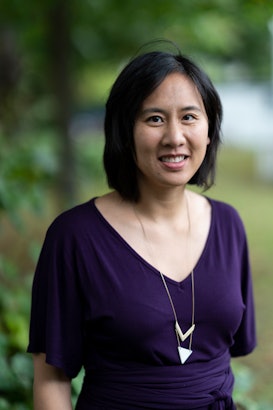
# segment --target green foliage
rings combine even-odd
[[[29,410],[31,406],[31,392],[33,373],[31,357],[26,352],[28,337],[30,303],[31,285],[31,280],[27,272],[23,272],[19,261],[13,261],[1,251],[0,260],[0,396],[0,410]],[[30,212],[41,210],[48,185],[56,172],[57,166],[54,155],[47,140],[40,137],[38,145],[36,136],[27,135],[17,139],[15,144],[0,135],[1,148],[0,155],[0,221],[10,219],[21,235],[25,228],[22,210]],[[0,229],[0,245],[5,243],[5,231]],[[32,243],[26,243],[26,253],[34,248]],[[7,247],[12,245],[6,243]]]
[[[272,410],[272,405],[266,402],[266,400],[257,402],[253,400],[250,393],[256,380],[255,375],[249,368],[235,361],[234,361],[232,365],[233,370],[235,377],[235,385],[233,397],[235,402],[238,406],[238,410]]]
[[[52,180],[58,169],[56,158],[52,149],[46,140],[40,137],[38,144],[36,141],[36,135],[22,135],[12,143],[0,135],[0,142],[1,146],[0,157],[0,217],[2,212],[7,212],[13,220],[19,222],[18,217],[23,208],[34,208],[38,209],[42,203],[44,191],[46,187]]]
[[[72,384],[71,388],[72,392],[72,402],[74,406],[75,406],[77,399],[77,398],[80,393],[83,381],[84,376],[84,372],[82,369],[78,376],[74,379],[72,380]]]
[[[32,387],[33,373],[31,356],[26,353],[28,338],[32,275],[23,270],[21,260],[13,260],[1,252],[0,259],[0,410],[30,410],[32,406]],[[11,220],[18,232],[19,237],[32,228],[26,225],[25,214],[44,211],[45,198],[50,194],[54,196],[54,177],[58,169],[57,161],[54,147],[54,133],[48,133],[37,137],[36,133],[22,135],[16,140],[18,144],[11,144],[1,136],[0,167],[0,221]],[[76,140],[74,145],[76,153],[81,159],[78,164],[78,175],[80,180],[84,180],[90,187],[98,184],[102,177],[101,155],[102,147],[102,138],[90,138],[82,136]],[[25,253],[32,256],[34,268],[38,252],[35,242],[35,238],[30,242],[25,243]],[[82,373],[74,382],[71,389],[74,403],[80,390]],[[0,245],[7,247],[12,245],[5,242],[5,231],[0,228]],[[88,149],[84,143],[87,139],[89,142]]]
[[[75,143],[75,148],[77,156],[78,172],[83,183],[84,179],[88,185],[94,190],[94,185],[100,186],[105,178],[103,169],[102,158],[103,149],[104,141],[100,135],[94,136],[96,135],[83,135],[78,137],[77,141]]]
[[[0,262],[0,347],[0,410],[29,410],[31,405],[31,397],[30,393],[32,384],[33,372],[31,358],[25,352],[28,338],[29,297],[30,293],[30,287],[28,282],[19,275],[16,266],[2,256]]]
[[[156,38],[167,38],[178,44],[185,53],[199,57],[204,61],[209,60],[220,63],[226,62],[244,65],[252,78],[268,79],[270,75],[270,38],[267,24],[273,13],[273,4],[271,0],[174,0],[168,1],[158,0],[154,2],[127,0],[97,0],[95,1],[74,2],[70,1],[62,2],[63,11],[68,15],[70,76],[72,81],[82,82],[82,73],[105,61],[109,68],[109,61],[116,63],[133,55],[140,46]],[[12,57],[11,68],[19,70],[16,86],[13,104],[17,104],[20,115],[24,115],[42,99],[52,97],[52,57],[50,53],[49,36],[54,27],[52,16],[55,7],[60,4],[60,0],[28,1],[24,7],[16,0],[2,0],[0,4],[0,56],[2,36],[8,32],[12,43],[7,54],[2,55],[2,58]]]
[[[91,2],[82,3],[77,10],[77,18],[72,32],[75,49],[86,61],[92,63],[96,60],[110,59],[115,60],[130,56],[142,45],[155,38],[167,38],[177,43],[185,53],[216,61],[239,63],[247,67],[252,76],[264,77],[270,73],[270,39],[267,24],[268,20],[273,13],[273,6],[271,0],[212,0],[208,1],[200,0],[173,0],[169,1],[159,0],[150,3],[144,0],[137,1],[129,0],[125,3],[121,0],[113,0],[109,1]],[[259,59],[256,58],[255,50],[259,50]],[[253,50],[252,54],[248,50]]]

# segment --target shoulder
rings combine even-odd
[[[219,200],[213,199],[207,196],[194,193],[191,192],[191,196],[195,199],[192,202],[195,208],[195,214],[200,223],[209,213],[211,222],[211,227],[213,228],[214,232],[218,232],[224,235],[230,234],[241,238],[245,236],[245,229],[243,221],[237,209],[233,205]]]
[[[94,198],[93,198],[87,202],[78,205],[74,207],[63,212],[56,217],[50,225],[47,231],[47,236],[63,236],[76,234],[83,231],[88,229],[93,224],[96,217],[96,212],[94,204]]]
[[[223,230],[227,233],[228,231],[232,232],[238,236],[245,236],[245,229],[244,224],[240,215],[237,209],[233,206],[225,202],[213,199],[206,197],[211,206],[212,212],[212,220],[215,226],[219,229]]]
[[[225,216],[226,217],[233,219],[241,220],[239,213],[234,206],[228,203],[210,198],[209,197],[205,197],[211,206],[213,212],[221,217]]]
[[[196,215],[200,214],[201,215],[208,214],[206,213],[211,213],[213,217],[218,219],[227,218],[228,221],[234,220],[235,221],[241,221],[241,217],[240,217],[239,213],[234,206],[225,202],[219,200],[213,199],[207,196],[188,190],[187,189],[187,194],[190,199],[190,203]]]

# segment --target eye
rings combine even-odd
[[[193,121],[195,119],[194,115],[190,114],[186,114],[183,118],[183,120],[189,121]]]
[[[157,115],[152,115],[154,116],[150,116],[147,120],[147,122],[153,123],[155,124],[160,123],[164,122],[163,121],[162,117],[161,117]]]

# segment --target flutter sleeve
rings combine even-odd
[[[247,355],[255,348],[257,342],[256,337],[255,315],[254,302],[252,278],[247,241],[245,231],[241,220],[238,220],[237,225],[240,229],[240,238],[238,245],[241,251],[241,291],[243,303],[245,308],[241,323],[234,337],[234,344],[231,346],[230,351],[232,357]]]
[[[82,365],[83,347],[83,304],[77,264],[77,241],[73,232],[67,224],[65,218],[59,218],[50,226],[47,232],[37,265],[33,281],[29,344],[27,351],[33,353],[45,353],[47,363],[63,370],[69,378],[76,377]]]

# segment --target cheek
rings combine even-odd
[[[133,131],[134,132],[133,137],[134,144],[135,150],[136,152],[140,150],[143,144],[143,132],[142,127],[136,125]]]
[[[140,160],[143,155],[148,155],[152,153],[156,150],[156,135],[153,134],[140,127],[138,128],[137,128],[134,134],[134,143],[136,155]]]
[[[196,128],[195,131],[194,135],[192,135],[192,141],[196,148],[196,149],[201,150],[201,151],[206,150],[210,143],[210,139],[208,135],[208,131],[207,128],[203,127],[198,127],[200,128]]]

